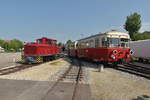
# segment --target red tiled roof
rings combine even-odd
[[[10,40],[4,40],[4,42],[10,43],[12,41]]]

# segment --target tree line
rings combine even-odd
[[[19,40],[16,39],[10,40],[10,42],[5,41],[0,39],[0,45],[3,49],[4,48],[5,51],[8,52],[13,52],[11,51],[15,52],[20,51],[23,47],[23,43]]]

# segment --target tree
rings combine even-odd
[[[2,46],[5,50],[5,51],[9,51],[10,49],[10,44],[6,42],[4,42]]]
[[[65,43],[70,44],[73,42],[70,40],[69,40]]]
[[[11,40],[10,44],[10,48],[14,50],[12,51],[19,51],[19,48],[20,50],[23,46],[23,43],[21,41],[14,39],[15,40]]]
[[[23,48],[23,44],[20,40],[14,39],[14,40],[9,41],[11,42],[5,42],[4,40],[0,40],[0,46],[6,50],[4,51],[16,51],[14,52],[19,51],[21,51],[19,50]]]
[[[59,47],[63,45],[60,41],[57,45],[59,46]]]
[[[124,29],[129,32],[131,39],[135,40],[134,37],[139,31],[141,27],[141,15],[137,13],[135,13],[131,14],[129,17],[128,15],[125,23],[124,28]]]
[[[4,41],[0,39],[0,46],[2,47],[4,43]]]
[[[149,31],[145,31],[145,32],[137,34],[134,36],[134,40],[141,40],[150,39],[150,32]]]

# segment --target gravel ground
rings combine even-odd
[[[51,61],[40,65],[25,69],[26,70],[23,70],[13,73],[6,75],[4,75],[0,76],[0,78],[6,79],[10,79],[25,80],[34,80],[45,81],[50,80],[50,77],[59,71],[64,69],[69,66],[69,62],[65,61],[67,60],[62,59],[58,59],[58,60]]]
[[[92,100],[144,100],[139,98],[141,97],[139,96],[150,96],[150,81],[146,79],[134,76],[134,75],[124,73],[113,69],[107,68],[102,72],[98,72],[98,70],[95,66],[95,68],[91,68],[94,66],[87,66],[87,67],[89,71],[91,91],[92,91]]]

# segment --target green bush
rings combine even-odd
[[[21,51],[19,50],[23,48],[23,44],[20,40],[14,39],[14,40],[9,41],[11,42],[5,42],[4,40],[0,40],[0,46],[4,48],[6,52],[14,52]]]
[[[134,38],[137,42],[137,40],[141,40],[150,39],[150,32],[146,31],[145,32],[136,34],[135,36],[134,34]]]

